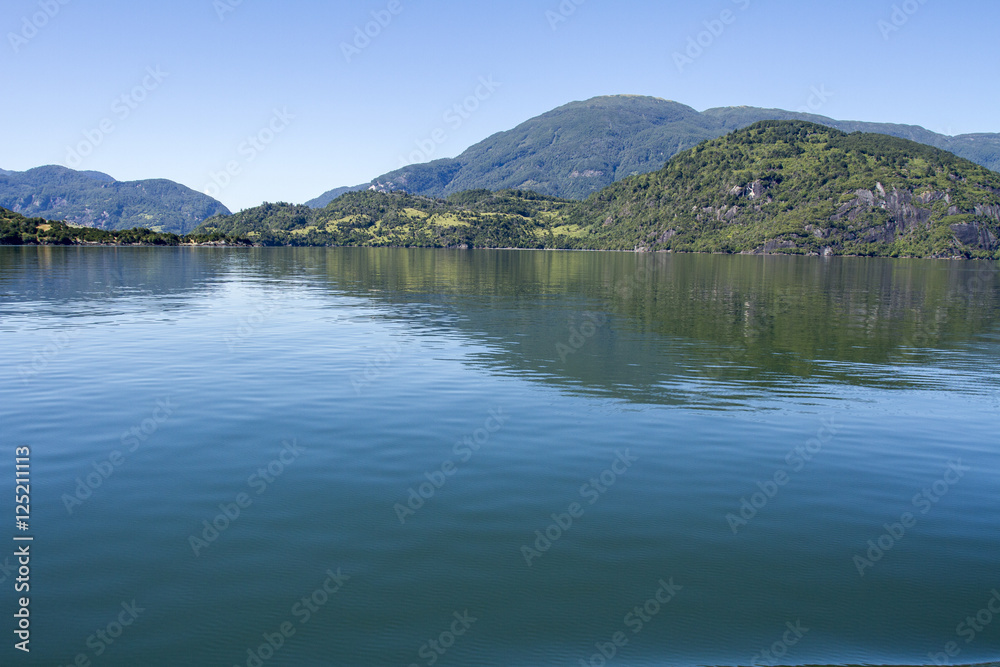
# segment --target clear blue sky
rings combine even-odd
[[[573,0],[550,0],[508,0],[500,4],[462,1],[177,0],[163,1],[7,0],[3,14],[0,65],[4,95],[0,168],[22,170],[49,163],[107,172],[120,180],[164,177],[203,191],[214,185],[218,199],[235,210],[271,201],[303,202],[335,186],[359,184],[396,167],[423,142],[438,157],[452,157],[476,142],[562,104],[603,94],[644,94],[675,100],[701,110],[715,106],[746,105],[797,109],[809,103],[813,87],[833,93],[816,110],[833,118],[918,124],[941,133],[1000,132],[1000,38],[1000,3],[983,0],[843,0],[835,3],[794,0],[712,0],[708,2]],[[341,48],[373,19],[372,12],[392,19],[349,61]],[[443,114],[478,91],[480,76],[500,84],[465,117]],[[703,52],[679,69],[674,56],[710,27],[720,34],[702,34]],[[66,149],[82,144],[87,155],[75,157]],[[237,172],[214,180],[232,162]],[[167,76],[150,77],[148,67]],[[258,146],[243,142],[258,135]]]

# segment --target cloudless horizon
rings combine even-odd
[[[947,135],[1000,131],[996,116],[1000,90],[990,74],[998,59],[994,27],[1000,23],[1000,6],[986,2],[848,1],[832,6],[783,0],[714,0],[709,3],[603,3],[592,0],[513,0],[500,6],[446,1],[433,6],[400,0],[329,4],[308,0],[275,5],[243,0],[189,0],[146,4],[109,0],[96,6],[70,0],[11,0],[5,13],[0,61],[8,94],[0,168],[21,171],[50,163],[105,172],[121,181],[165,177],[214,196],[234,211],[272,201],[305,202],[334,187],[360,184],[401,166],[417,149],[434,144],[428,160],[456,156],[473,144],[559,106],[600,95],[633,94],[667,98],[698,109],[742,105],[796,110],[813,103],[812,112],[838,119],[913,124]],[[476,108],[454,112],[454,106],[479,93]]]

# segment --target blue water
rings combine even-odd
[[[30,446],[32,511],[29,532],[31,542],[31,654],[16,652],[10,631],[0,664],[119,665],[540,665],[957,664],[1000,660],[1000,555],[1000,378],[1000,273],[993,264],[885,260],[423,250],[0,248],[0,428],[7,508],[13,517],[14,448]],[[1,571],[5,616],[16,611],[12,578]]]

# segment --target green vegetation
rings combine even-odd
[[[948,137],[915,126],[834,120],[821,116],[780,110],[748,107],[725,107],[700,112],[681,104],[652,97],[617,95],[570,103],[532,119],[511,130],[499,133],[471,147],[457,157],[404,167],[374,179],[370,184],[383,191],[398,190],[439,198],[468,189],[525,189],[565,198],[580,200],[625,177],[657,171],[673,156],[693,146],[763,120],[789,120],[813,122],[847,132],[880,133],[916,141],[955,153],[992,170],[1000,172],[1000,134],[979,134]],[[339,187],[308,203],[321,208],[348,189]]]
[[[574,203],[530,192],[475,190],[454,194],[446,200],[406,194],[402,192],[383,193],[372,191],[354,192],[343,195],[321,210],[284,203],[268,204],[230,216],[218,216],[208,220],[195,231],[202,233],[246,237],[261,245],[386,247],[390,246],[423,247],[522,248],[573,247],[565,233],[555,233],[555,228],[563,223],[563,212]]]
[[[171,181],[161,179],[129,182],[120,182],[105,174],[97,172],[80,172],[57,166],[46,166],[23,172],[0,171],[0,206],[25,215],[109,230],[124,230],[138,227],[179,234],[189,232],[211,215],[230,213],[227,208],[216,200]]]
[[[509,131],[499,133],[471,147],[456,158],[408,166],[379,177],[371,182],[381,190],[401,189],[412,193],[442,198],[467,189],[525,189],[565,198],[581,199],[626,176],[657,170],[677,152],[724,133],[691,107],[657,98],[637,96],[608,96],[568,104],[530,120]]]
[[[625,178],[580,203],[523,190],[467,190],[442,199],[401,192],[356,191],[342,195],[321,210],[285,203],[267,204],[232,215],[213,216],[186,237],[132,230],[117,237],[99,236],[103,232],[7,216],[2,226],[4,243],[223,243],[265,246],[459,247],[482,248],[559,248],[731,253],[767,253],[1000,259],[1000,175],[940,149],[884,135],[843,132],[802,121],[764,121],[680,153],[658,172]]]
[[[209,234],[194,234],[182,237],[172,233],[162,233],[143,228],[113,231],[100,230],[95,228],[69,225],[64,222],[46,220],[42,218],[29,218],[0,207],[0,245],[142,245],[175,246],[187,243],[210,243],[249,244],[244,240]]]
[[[777,253],[878,256],[1000,258],[1000,175],[946,152],[919,143],[878,134],[848,134],[819,125],[797,121],[765,121],[681,153],[658,172],[627,178],[578,203],[516,190],[470,190],[439,199],[396,192],[363,191],[345,194],[320,211],[288,204],[270,204],[232,216],[214,217],[199,228],[199,232],[245,236],[262,245],[563,248],[734,253]]]
[[[981,258],[1000,258],[1000,175],[944,151],[902,139],[876,134],[848,134],[811,123],[764,121],[676,156],[662,171],[617,182],[573,210],[567,220],[589,230],[588,243],[598,248],[667,250],[697,252],[774,252],[926,257],[957,256]]]

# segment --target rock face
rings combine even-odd
[[[870,216],[873,210],[885,211],[888,218],[886,224],[850,232],[845,236],[850,239],[871,243],[890,244],[909,233],[932,228],[934,213],[932,206],[940,201],[951,205],[951,195],[941,191],[929,191],[918,194],[896,187],[887,190],[882,183],[877,183],[874,190],[857,189],[853,199],[841,205],[830,219],[831,223],[856,223]],[[974,222],[950,224],[956,245],[987,251],[992,251],[1000,248],[997,237],[985,222]],[[1000,205],[977,205],[968,210],[952,204],[948,209],[948,216],[968,215],[1000,222]],[[814,225],[807,225],[806,229],[818,238],[829,238],[832,230],[818,228]],[[766,244],[759,250],[765,254],[787,246]]]
[[[594,237],[611,248],[631,249],[634,245],[678,252],[717,252],[914,257],[960,257],[1000,260],[1000,176],[949,153],[902,139],[873,134],[846,134],[814,124],[798,122],[763,122],[678,155],[660,171],[614,184],[581,204],[576,218],[585,221]]]
[[[954,224],[949,227],[954,234],[956,242],[966,246],[976,247],[987,250],[993,250],[997,248],[997,237],[987,228],[977,223],[964,223],[962,224]]]
[[[951,203],[951,195],[941,191],[928,191],[918,194],[894,186],[887,189],[880,181],[873,189],[860,189],[854,192],[854,197],[841,205],[829,219],[830,224],[847,223],[848,231],[844,238],[870,243],[890,244],[911,232],[931,230],[934,214],[932,206],[939,202]],[[970,222],[950,225],[956,244],[989,252],[1000,248],[997,236],[984,222]],[[728,196],[745,198],[751,201],[769,200],[766,183],[758,180],[746,185],[726,189]],[[967,211],[953,205],[948,208],[948,216],[968,215],[1000,222],[1000,205],[977,205]],[[698,209],[697,220],[732,221],[738,217],[741,209],[738,205],[727,209],[723,207],[706,207]],[[770,254],[786,249],[799,247],[793,239],[770,241],[750,252],[754,254]],[[805,231],[820,239],[830,238],[836,234],[829,226],[814,223],[805,226]],[[874,211],[884,211],[887,218],[885,225],[865,226],[865,221],[870,219]],[[671,233],[657,240],[662,244],[677,234],[671,229]],[[832,254],[832,249],[825,247],[822,254]]]
[[[831,218],[831,221],[842,221],[855,222],[862,215],[875,208],[886,210],[897,234],[903,234],[910,230],[921,228],[928,228],[933,212],[930,208],[919,208],[914,202],[925,204],[947,197],[946,193],[926,193],[916,198],[911,192],[893,187],[888,194],[880,182],[875,191],[867,190],[857,190],[855,199],[843,204]]]

